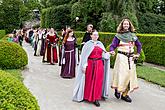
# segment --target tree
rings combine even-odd
[[[7,33],[10,32],[15,28],[19,28],[20,24],[20,17],[19,12],[20,14],[20,8],[23,4],[21,0],[2,0],[2,3],[0,4],[1,10],[0,15],[1,13],[1,22],[0,20],[1,29],[5,29]]]
[[[47,2],[49,7],[54,6],[62,5],[67,4],[71,1],[69,0],[47,0]]]

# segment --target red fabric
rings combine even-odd
[[[86,69],[85,82],[84,98],[84,99],[89,100],[87,101],[93,102],[97,100],[100,100],[102,95],[102,86],[103,80],[104,68],[102,59],[98,60],[94,60],[88,59],[88,65]],[[92,58],[102,58],[102,49],[98,47],[95,47],[93,51],[92,52],[89,57]]]
[[[51,63],[58,63],[57,52],[57,50],[55,46],[52,50],[53,50],[53,55],[51,58],[51,49],[52,48],[48,47],[48,43],[49,42],[53,44],[54,43],[56,43],[56,35],[53,36],[47,35],[47,39],[48,42],[46,44],[47,46],[46,45],[47,49],[47,61]],[[51,59],[52,58],[54,59]]]

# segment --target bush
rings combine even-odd
[[[35,98],[21,82],[17,79],[11,75],[5,72],[0,70],[0,83],[1,81],[0,86],[0,108],[3,110],[39,110],[39,107]]]
[[[2,39],[5,35],[6,34],[5,30],[0,30],[0,39]]]
[[[116,30],[115,30],[117,26],[117,22],[116,21],[112,15],[112,13],[103,13],[103,16],[100,22],[100,26],[99,30],[105,32],[116,32]]]
[[[152,63],[165,66],[165,37],[149,36],[144,36],[146,37],[140,36],[139,35],[139,39],[142,43],[143,48],[146,58],[146,62],[151,63]]]
[[[70,22],[71,6],[69,5],[58,5],[60,6],[56,6],[42,10],[41,21],[41,25],[43,28],[47,28],[52,27],[56,29],[60,29],[60,30],[67,25],[71,24],[70,23]]]
[[[3,1],[1,0],[0,7],[0,15],[2,19],[0,21],[0,27],[1,29],[5,29],[7,33],[11,33],[13,30],[14,29],[20,28],[19,27],[21,22],[20,21],[20,15],[19,17],[20,12],[20,8],[22,5],[22,1],[20,0],[3,0]]]
[[[137,35],[139,39],[142,44],[142,47],[143,49],[141,58],[139,58],[139,62],[144,61],[144,58],[146,62],[151,63],[152,63],[165,66],[165,49],[164,51],[165,47],[165,35],[163,34],[154,34],[156,35],[150,34],[137,34]],[[106,48],[107,46],[107,48],[109,52],[108,46],[111,44],[112,40],[115,35],[115,33],[111,33],[99,32],[99,33],[100,38],[99,36],[100,42],[101,40]],[[81,43],[81,41],[80,41],[84,35],[85,32],[76,32],[74,33],[75,35],[78,39],[78,43]],[[144,50],[145,56],[143,53]]]
[[[145,60],[145,55],[143,49],[140,54],[140,58],[139,56],[137,65],[142,65]],[[110,63],[111,68],[113,68],[115,63],[116,57],[117,54],[115,56],[111,56],[110,59],[111,60]],[[109,51],[110,47],[110,45],[106,47],[106,50]],[[135,49],[135,54],[136,52],[136,47]],[[116,54],[117,52],[117,50],[115,50]]]
[[[165,33],[165,16],[161,15],[159,15],[151,13],[142,13],[144,14],[139,13],[138,16],[139,27],[139,31],[142,33]]]
[[[15,69],[23,67],[27,65],[28,63],[28,58],[26,53],[23,49],[22,47],[15,43],[11,42],[4,41],[0,41],[0,68],[5,69]]]

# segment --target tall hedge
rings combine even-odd
[[[142,43],[143,49],[145,53],[146,58],[146,62],[157,64],[165,66],[165,37],[149,36],[144,36],[146,37],[140,36],[139,35],[139,39]]]
[[[5,30],[0,30],[0,39],[2,39],[5,35],[6,34]]]
[[[106,33],[100,32],[99,35],[99,39],[104,45],[107,51],[109,51],[110,45],[115,35],[115,33]],[[79,46],[82,41],[83,35],[84,37],[84,32],[76,32],[74,33],[77,39],[78,45],[79,43]],[[143,63],[145,59],[145,53],[146,52],[142,51],[138,61],[138,63]],[[113,67],[115,62],[116,56],[113,57],[112,55],[111,57],[110,60],[111,58],[111,63],[110,64],[113,69]]]
[[[0,24],[0,29],[5,29],[7,33],[12,32],[13,29],[18,28],[19,28],[20,24],[20,6],[21,6],[23,2],[20,0],[1,0],[0,7],[0,19],[1,17]]]
[[[165,33],[165,16],[161,15],[159,15],[151,13],[138,13],[137,16],[138,14],[139,29],[140,32],[143,33]]]
[[[55,6],[50,8],[44,9],[42,10],[41,25],[43,27],[49,28],[52,27],[56,29],[60,29],[66,26],[66,25],[70,25],[70,21],[71,7],[70,5],[58,5],[60,6]]]
[[[35,98],[23,84],[23,83],[10,74],[0,70],[0,109],[3,110],[40,110],[40,109]]]
[[[28,63],[28,59],[27,54],[23,48],[17,44],[13,42],[1,41],[0,42],[0,68],[5,69],[15,69],[23,67],[27,65]]]

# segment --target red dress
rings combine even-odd
[[[91,53],[88,59],[88,65],[86,69],[85,78],[85,82],[84,99],[85,99],[91,102],[93,102],[97,100],[100,100],[102,95],[102,86],[103,82],[104,68],[103,64],[102,55],[103,50],[100,47],[96,46],[95,47]]]
[[[56,38],[57,38],[56,35],[52,36],[51,37],[48,33],[47,38],[47,44],[46,42],[47,50],[47,62],[54,63],[58,63],[57,52],[56,45],[56,41],[57,43]]]

